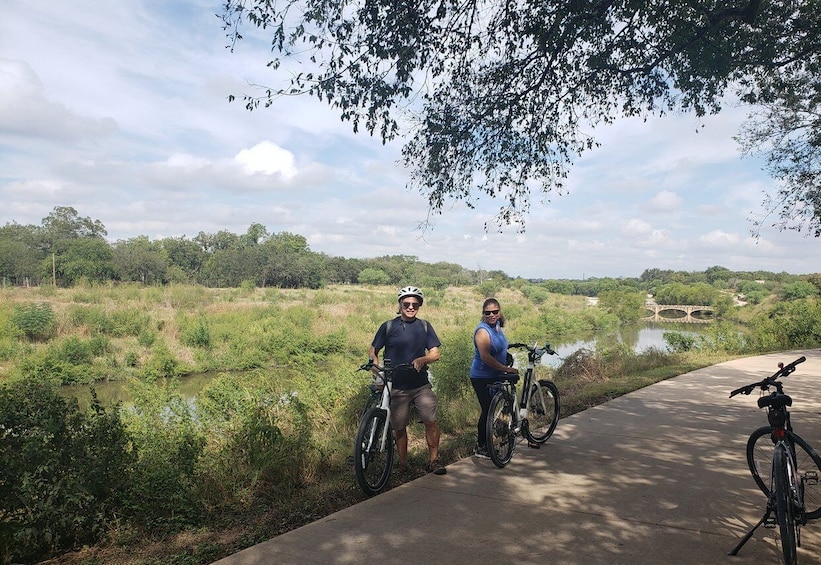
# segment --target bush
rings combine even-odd
[[[198,494],[198,482],[195,472],[197,463],[202,453],[206,440],[193,414],[193,407],[176,393],[172,387],[135,383],[135,400],[133,409],[124,414],[124,418],[133,441],[137,457],[131,479],[130,497],[126,504],[128,516],[138,525],[165,532],[176,531],[186,526],[198,524],[205,512]]]
[[[11,321],[31,340],[47,340],[52,336],[56,327],[56,318],[52,306],[48,303],[42,303],[38,304],[30,304],[16,307]]]
[[[193,323],[185,324],[181,338],[181,340],[186,346],[194,347],[209,348],[211,345],[211,335],[207,320],[201,318],[197,322]]]
[[[675,331],[672,331],[663,333],[663,340],[672,351],[677,352],[684,352],[693,350],[696,345],[696,338],[694,335]]]
[[[88,413],[81,413],[75,400],[70,402],[59,395],[55,387],[32,380],[22,380],[0,389],[0,468],[2,472],[0,483],[0,558],[28,561],[37,560],[70,549],[78,544],[97,542],[120,510],[129,485],[129,472],[133,458],[129,448],[130,441],[116,410],[108,414],[102,407],[92,389],[92,405]]]

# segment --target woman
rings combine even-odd
[[[518,369],[507,365],[508,347],[508,341],[502,330],[505,322],[498,300],[489,298],[484,301],[482,308],[482,320],[475,329],[473,339],[475,352],[470,371],[471,383],[474,389],[481,408],[481,414],[477,423],[477,444],[475,450],[476,456],[489,457],[486,442],[486,425],[491,398],[488,389],[488,385],[505,378],[511,379],[510,375],[518,376]]]

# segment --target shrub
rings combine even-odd
[[[56,325],[56,318],[52,306],[48,303],[42,303],[38,304],[29,304],[16,307],[11,321],[31,340],[46,340],[53,335]]]
[[[153,381],[159,378],[177,377],[185,371],[180,364],[175,358],[165,343],[159,343],[154,349],[151,356],[146,363],[144,370],[145,376]]]
[[[677,352],[685,352],[694,349],[696,345],[696,338],[694,335],[676,331],[672,331],[663,333],[663,340],[672,351]]]
[[[198,495],[198,482],[195,472],[197,463],[206,442],[205,437],[193,416],[193,407],[176,393],[173,387],[134,383],[135,400],[133,409],[125,413],[123,417],[133,441],[137,456],[131,478],[130,496],[126,504],[128,516],[138,525],[166,532],[178,530],[186,526],[198,524],[205,512]]]
[[[185,324],[181,338],[181,340],[185,345],[193,347],[209,348],[211,345],[211,336],[207,320],[201,318],[197,322],[193,323]]]
[[[3,479],[0,483],[0,513],[4,517],[0,527],[0,557],[26,561],[37,560],[69,549],[80,543],[97,542],[121,509],[124,495],[128,492],[129,474],[133,457],[129,447],[129,438],[116,410],[109,413],[100,405],[93,390],[91,410],[81,413],[75,400],[67,401],[51,385],[31,380],[21,380],[0,389],[0,467]]]

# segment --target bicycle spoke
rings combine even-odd
[[[529,441],[543,444],[552,434],[557,424],[559,416],[559,393],[557,387],[551,381],[541,380],[531,386],[530,395],[528,401],[528,425],[523,428]]]
[[[384,488],[389,478],[393,460],[393,441],[390,424],[387,420],[387,412],[379,408],[372,408],[363,416],[356,436],[354,454],[354,464],[356,479],[361,489],[369,496],[377,494]]]
[[[502,391],[497,393],[491,400],[487,423],[487,447],[491,459],[497,467],[504,467],[511,460],[515,442],[515,434],[513,430],[513,404],[511,396],[506,392]]]

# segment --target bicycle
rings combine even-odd
[[[371,496],[378,494],[383,490],[389,479],[394,457],[393,445],[394,441],[390,421],[390,399],[393,373],[398,370],[413,367],[409,364],[402,364],[391,368],[389,360],[384,360],[383,367],[375,363],[372,358],[369,361],[358,369],[370,371],[375,368],[378,372],[374,376],[374,381],[370,386],[370,393],[360,420],[354,443],[354,469],[357,483],[366,495]]]
[[[521,397],[517,394],[516,385],[519,376],[505,378],[489,386],[491,398],[489,408],[486,432],[488,453],[494,464],[501,469],[510,462],[515,447],[517,434],[521,433],[532,447],[538,447],[550,438],[556,427],[559,416],[559,392],[555,384],[546,379],[534,380],[535,366],[540,363],[543,354],[556,355],[548,343],[543,347],[532,346],[522,343],[509,344],[508,349],[522,348],[528,350],[528,364],[524,376]]]
[[[783,384],[779,379],[785,378],[795,371],[797,365],[807,360],[803,356],[786,365],[779,363],[779,370],[769,377],[730,392],[730,398],[740,394],[748,395],[756,389],[766,392],[773,388],[771,393],[760,396],[757,403],[760,408],[766,408],[769,425],[755,430],[749,437],[746,448],[747,463],[756,484],[767,498],[767,506],[763,517],[745,535],[728,555],[735,555],[752,536],[756,529],[763,524],[770,528],[779,527],[783,557],[787,565],[797,564],[797,549],[800,545],[800,528],[809,521],[821,517],[821,487],[818,482],[821,471],[821,459],[811,446],[793,431],[788,407],[792,405],[792,398],[783,391]]]

